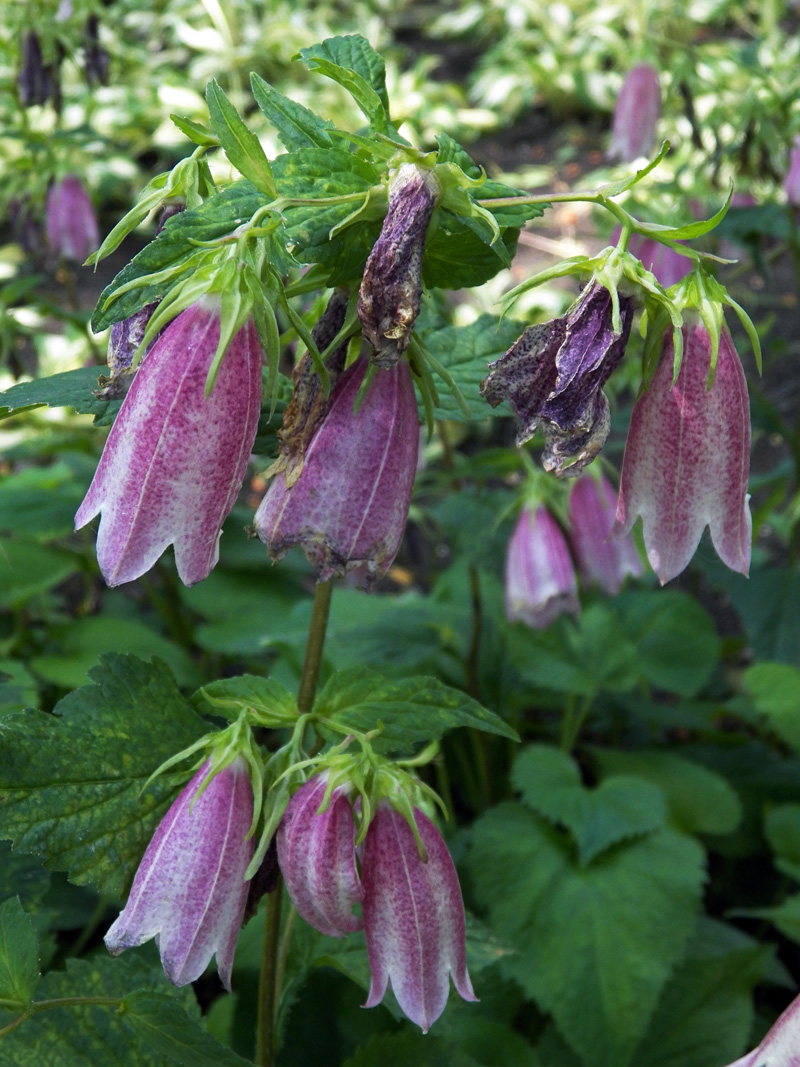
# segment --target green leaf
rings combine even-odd
[[[345,1062],[344,1067],[408,1067],[412,1064],[416,1067],[441,1067],[445,1064],[449,1067],[478,1067],[477,1061],[466,1054],[454,1049],[435,1037],[407,1032],[378,1035]]]
[[[326,131],[335,128],[332,122],[324,120],[308,108],[285,96],[254,72],[250,75],[252,89],[256,103],[278,132],[282,142],[289,151],[308,147],[329,148],[333,146],[333,140]]]
[[[228,159],[258,190],[274,198],[277,192],[270,165],[257,137],[246,125],[217,82],[212,79],[208,84],[206,90],[206,99],[212,126],[218,137]]]
[[[366,732],[383,725],[378,744],[386,751],[404,750],[416,743],[440,738],[450,729],[467,726],[514,740],[518,739],[515,731],[499,717],[465,694],[431,677],[420,677],[398,680],[388,679],[379,672],[357,668],[336,671],[315,701],[314,712],[354,730]]]
[[[635,1067],[704,1067],[732,1062],[745,1051],[753,1020],[752,989],[764,976],[774,949],[769,945],[760,944],[740,931],[715,920],[703,917],[688,948],[687,955],[667,985],[646,1033],[634,1057]]]
[[[754,657],[759,660],[778,661],[800,665],[800,613],[796,610],[800,599],[800,572],[781,567],[767,568],[752,573],[749,579],[728,570],[721,564],[713,570],[714,583],[727,591],[741,619],[748,641],[752,646]]]
[[[512,770],[512,783],[532,809],[552,823],[567,828],[575,839],[581,867],[591,863],[600,853],[622,841],[654,832],[663,826],[666,818],[666,806],[663,794],[655,785],[631,776],[610,777],[592,790],[583,786],[578,765],[565,753],[545,745],[531,745],[519,753]]]
[[[37,937],[30,918],[23,909],[18,896],[5,901],[0,907],[0,1008],[7,1009],[13,1007],[23,1009],[29,1006],[39,982],[39,969]]]
[[[0,537],[0,606],[9,607],[20,605],[31,598],[49,590],[80,569],[81,561],[77,555],[61,550],[28,542],[21,539]]]
[[[519,948],[520,955],[503,961],[503,970],[518,981],[543,1010],[552,1014],[561,1033],[586,1062],[607,1067],[628,1067],[673,968],[680,960],[694,925],[704,880],[703,853],[697,843],[666,828],[618,846],[581,868],[570,841],[520,805],[504,803],[484,815],[472,828],[469,861],[476,897],[486,908],[494,928]]]
[[[800,804],[783,804],[772,808],[766,815],[764,825],[765,833],[770,846],[775,854],[776,867],[783,873],[800,881]]]
[[[122,1022],[150,1051],[164,1055],[186,1067],[243,1067],[253,1062],[244,1059],[220,1043],[203,1029],[199,1023],[190,1017],[175,999],[167,995],[144,989],[126,995],[122,1000]]]
[[[311,70],[319,69],[313,65],[321,59],[355,73],[375,92],[387,114],[389,110],[389,101],[386,89],[386,75],[384,61],[363,36],[355,34],[330,38],[319,44],[301,50],[300,54]]]
[[[481,285],[495,276],[503,267],[503,259],[474,232],[470,230],[449,234],[444,228],[435,231],[432,237],[426,241],[423,258],[422,277],[424,284],[430,288],[440,288],[453,290]],[[501,240],[507,252],[508,258],[512,258],[516,251],[518,236],[518,229],[502,229]]]
[[[0,720],[0,835],[13,840],[20,851],[42,854],[51,868],[67,870],[74,883],[96,882],[102,892],[122,894],[129,884],[150,838],[178,789],[168,776],[157,778],[144,793],[139,792],[154,770],[170,756],[193,743],[208,730],[208,725],[196,715],[182,697],[168,668],[157,660],[150,664],[129,655],[109,654],[91,673],[94,683],[74,691],[58,703],[52,716],[38,711],[11,714]]]
[[[745,684],[758,712],[766,718],[770,727],[788,744],[797,752],[800,752],[800,669],[781,663],[757,663],[745,673]]]
[[[92,414],[96,425],[110,425],[121,405],[121,400],[110,401],[97,399],[92,392],[98,385],[98,367],[82,367],[76,369],[18,384],[0,394],[0,419],[4,419],[14,412],[40,406],[69,407],[80,414]]]
[[[633,775],[646,780],[659,788],[667,798],[671,817],[680,829],[688,833],[729,834],[736,830],[742,820],[742,804],[737,793],[723,776],[693,761],[668,752],[640,750],[633,752],[598,747],[592,750],[605,775]]]
[[[252,709],[266,718],[274,719],[274,726],[293,722],[298,716],[296,699],[288,690],[275,680],[248,674],[216,681],[202,687],[194,696],[192,702],[199,711],[206,712],[213,708],[213,714],[219,714],[235,722],[243,709]]]
[[[58,461],[45,466],[20,467],[0,480],[0,529],[40,542],[69,535],[74,531],[74,515],[88,486],[91,475],[88,468],[73,462]],[[86,457],[88,463],[92,462],[90,457]]]

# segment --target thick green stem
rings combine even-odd
[[[575,695],[571,694],[568,697],[561,729],[561,750],[569,754],[573,748],[591,706],[592,696],[585,696],[579,703]]]
[[[259,983],[256,1061],[257,1067],[274,1067],[276,1054],[277,1023],[285,958],[285,953],[280,954],[280,923],[283,883],[279,875],[277,886],[267,897]],[[313,705],[322,659],[333,585],[333,580],[317,584],[315,594],[297,700],[298,708],[301,714],[309,714]]]
[[[93,997],[74,996],[34,1002],[20,1015],[0,1030],[0,1038],[5,1036],[30,1018],[39,1013],[51,1009],[65,1007],[95,1005],[117,1007],[120,1003],[120,997],[105,997],[101,996]]]

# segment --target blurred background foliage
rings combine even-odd
[[[793,139],[800,134],[800,11],[778,0],[462,3],[67,0],[10,0],[0,22],[0,390],[83,366],[100,373],[107,338],[88,329],[92,306],[109,278],[154,235],[150,218],[95,272],[53,258],[42,229],[48,186],[68,173],[81,176],[106,234],[153,175],[169,169],[190,150],[169,114],[205,122],[204,84],[216,77],[274,157],[282,148],[248,93],[250,71],[347,129],[360,119],[340,88],[291,61],[298,49],[336,33],[362,32],[385,57],[393,115],[406,138],[427,147],[442,130],[463,142],[490,174],[531,189],[589,188],[625,171],[605,161],[613,104],[628,68],[644,61],[659,70],[663,99],[657,135],[673,144],[665,164],[625,201],[641,218],[674,224],[717,211],[733,178],[740,199],[703,246],[721,256],[720,275],[757,324],[765,354],[763,379],[744,358],[752,394],[754,554],[750,580],[724,570],[705,539],[690,569],[663,591],[650,573],[613,598],[582,588],[580,614],[539,631],[505,621],[502,586],[505,551],[527,475],[503,411],[466,421],[454,406],[425,441],[406,542],[388,580],[369,598],[351,582],[335,593],[324,670],[359,664],[431,673],[469,692],[516,725],[524,745],[464,732],[446,740],[431,777],[454,813],[449,837],[474,920],[469,946],[480,1006],[451,1002],[435,1033],[424,1041],[389,1011],[359,1012],[366,972],[363,945],[332,943],[299,924],[289,933],[282,1025],[286,1064],[452,1063],[552,1067],[720,1067],[752,1045],[796,992],[800,978],[800,400],[797,211],[784,189]],[[0,422],[0,718],[28,706],[50,711],[108,651],[162,658],[184,690],[245,669],[297,684],[310,611],[311,571],[296,551],[272,569],[259,542],[243,536],[266,484],[257,472],[249,481],[222,537],[220,565],[202,585],[184,589],[167,554],[144,579],[107,590],[95,565],[93,531],[73,532],[73,515],[92,478],[111,411],[29,406],[17,390]],[[108,972],[100,937],[118,902],[10,852],[0,866],[0,898],[19,893],[43,940],[43,966],[58,977],[67,961]],[[513,266],[480,289],[427,299],[423,322],[443,332],[475,323],[511,285],[560,258],[606,245],[610,226],[583,206],[565,205],[527,228]],[[253,922],[243,931],[230,998],[208,977],[197,986],[210,1032],[250,1057],[260,931]],[[60,81],[60,100],[23,109],[19,87],[23,42],[33,28]],[[612,381],[613,433],[604,456],[618,469],[639,372],[635,339],[627,363]],[[501,354],[494,323],[460,365],[457,332],[441,333],[441,353],[474,401],[480,356]],[[561,313],[575,292],[558,282],[528,294],[513,313],[528,322]],[[260,437],[259,471],[268,465],[275,425]],[[563,751],[564,723],[581,729],[573,753]],[[107,54],[107,75],[100,77],[89,58],[92,46]],[[135,982],[154,963],[123,961]],[[211,158],[215,178],[226,180],[225,163]]]

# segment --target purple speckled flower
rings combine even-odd
[[[784,1011],[762,1040],[759,1046],[727,1067],[800,1067],[800,997],[797,997]]]
[[[627,575],[640,576],[643,572],[643,565],[630,535],[611,539],[618,495],[602,474],[599,482],[589,474],[583,474],[573,485],[569,499],[570,541],[583,581],[595,583],[612,596],[619,591]]]
[[[427,228],[439,194],[438,182],[432,171],[426,171],[413,164],[403,164],[392,178],[389,188],[389,208],[380,234],[367,261],[359,294],[358,313],[361,322],[363,335],[373,348],[372,360],[380,367],[394,367],[408,346],[415,321],[420,309],[422,259]]]
[[[203,973],[215,953],[221,980],[228,991],[236,942],[243,918],[248,889],[245,873],[253,853],[253,841],[247,838],[253,814],[253,795],[246,762],[240,757],[214,776],[192,807],[192,801],[211,764],[207,760],[173,803],[149,844],[137,871],[126,906],[105,937],[106,945],[113,956],[156,937],[166,977],[178,987],[193,981]]]
[[[685,569],[696,549],[705,526],[709,526],[715,548],[725,565],[746,575],[750,567],[751,523],[747,492],[750,434],[747,386],[741,364],[726,327],[722,332],[713,387],[707,390],[712,344],[706,328],[698,321],[683,327],[684,349],[679,375],[673,387],[673,341],[670,333],[666,334],[662,357],[650,387],[635,403],[627,439],[614,532],[625,534],[630,530],[638,515],[642,515],[644,540],[649,561],[663,585]]]
[[[279,560],[292,545],[301,544],[308,560],[318,568],[318,581],[326,581],[366,562],[370,582],[385,574],[397,553],[406,523],[418,453],[418,414],[412,376],[405,361],[388,370],[378,370],[357,413],[352,408],[368,364],[363,358],[343,373],[332,393],[327,411],[306,449],[302,473],[289,489],[283,476],[275,477],[255,515],[255,526],[272,559]]]
[[[98,223],[89,197],[81,181],[75,175],[69,175],[53,183],[48,191],[46,207],[46,229],[49,248],[53,254],[82,264],[88,256],[99,247],[100,240]]]
[[[76,516],[76,529],[101,514],[97,543],[98,562],[107,583],[111,586],[134,580],[149,570],[169,545],[174,544],[178,575],[187,586],[205,579],[217,561],[220,530],[238,495],[257,430],[261,398],[261,353],[256,329],[251,319],[236,333],[225,355],[211,396],[203,395],[206,377],[220,337],[219,301],[205,298],[179,315],[167,328],[142,363],[108,437],[95,477]]]
[[[793,146],[790,152],[789,168],[784,181],[784,190],[789,204],[795,206],[800,206],[800,137],[796,137],[794,141]]]
[[[661,96],[658,74],[652,66],[644,64],[632,68],[626,76],[615,107],[611,142],[607,154],[608,158],[626,162],[632,162],[651,153],[655,143],[655,131],[661,108]]]
[[[534,628],[545,629],[561,612],[578,612],[577,581],[567,543],[556,521],[543,505],[533,513],[527,507],[523,510],[508,547],[505,574],[505,610],[510,622],[521,620]]]
[[[291,799],[276,834],[279,864],[290,896],[300,916],[321,933],[335,937],[343,937],[362,928],[362,920],[352,912],[353,905],[362,900],[364,895],[356,868],[354,843],[355,829],[353,813],[346,788],[339,786],[333,791],[329,805],[323,813],[317,813],[326,792],[328,774],[322,773],[301,786]]]
[[[403,1012],[425,1032],[439,1018],[448,1000],[450,974],[457,990],[464,1000],[476,1001],[467,969],[464,910],[457,873],[447,847],[432,822],[417,807],[414,811],[417,827],[428,858],[426,863],[420,857],[414,835],[406,819],[385,802],[379,803],[365,839],[362,872],[364,895],[362,908],[372,982],[365,1007],[373,1007],[382,1001],[389,982]]]
[[[633,298],[619,296],[622,333],[614,334],[612,323],[612,298],[608,289],[594,282],[587,286],[570,310],[561,318],[527,328],[505,355],[490,365],[491,371],[480,387],[482,394],[493,407],[506,398],[521,423],[516,442],[520,445],[532,437],[541,421],[545,438],[544,467],[560,476],[576,474],[598,454],[607,439],[610,421],[608,403],[601,389],[621,360],[628,340],[633,314]]]

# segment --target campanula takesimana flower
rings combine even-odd
[[[716,371],[712,387],[707,389],[711,358],[711,340],[707,328],[698,319],[683,326],[683,358],[677,380],[673,386],[673,339],[667,332],[662,355],[650,387],[638,399],[633,410],[625,450],[614,533],[628,534],[638,515],[642,515],[644,541],[648,558],[662,585],[683,571],[693,556],[705,526],[709,526],[714,546],[725,565],[746,575],[750,567],[751,523],[747,491],[750,437],[748,393],[743,370],[727,327],[721,333]]]
[[[204,393],[206,378],[220,338],[219,300],[205,297],[171,322],[141,364],[109,435],[92,484],[76,516],[76,529],[101,516],[97,540],[97,559],[107,583],[113,586],[134,580],[149,570],[169,545],[173,543],[178,574],[187,587],[206,578],[216,563],[220,530],[238,495],[257,430],[262,390],[260,341],[251,318],[234,336],[223,359],[213,391],[207,398]]]
[[[51,185],[47,195],[46,210],[46,229],[48,245],[53,254],[82,264],[88,256],[100,246],[98,222],[89,197],[81,181],[75,175],[68,175]]]
[[[611,142],[606,157],[625,163],[634,161],[651,153],[655,143],[655,131],[661,109],[661,96],[658,74],[652,66],[643,63],[631,69],[626,76],[618,97],[614,114]]]
[[[533,511],[524,507],[508,547],[505,571],[505,607],[507,618],[512,622],[520,620],[535,628],[544,629],[562,612],[577,612],[579,608],[576,576],[567,543],[558,524],[546,507],[542,506]]]
[[[573,484],[569,500],[569,540],[578,564],[581,577],[585,582],[598,584],[607,594],[614,595],[619,591],[627,575],[640,576],[643,572],[642,562],[630,535],[617,538],[611,538],[617,503],[617,494],[603,474],[598,480],[588,474],[583,474]]]
[[[800,1067],[800,997],[797,997],[781,1015],[756,1048],[727,1067]]]
[[[800,205],[800,137],[796,137],[790,151],[789,166],[784,182],[784,190],[789,204],[796,207]]]
[[[248,836],[253,815],[253,793],[246,761],[240,756],[214,776],[200,794],[196,795],[212,764],[208,759],[174,801],[152,838],[137,870],[125,908],[105,936],[105,944],[114,957],[155,937],[167,979],[179,987],[200,977],[215,954],[221,982],[229,992],[234,953],[249,891],[245,873],[253,853],[253,842]]]

